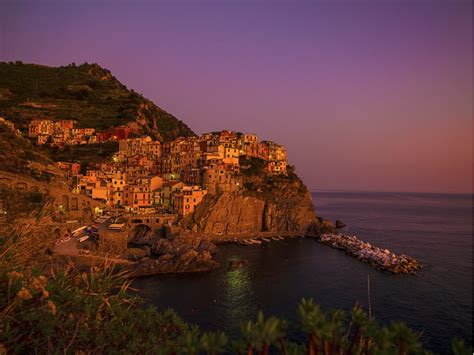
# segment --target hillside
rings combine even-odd
[[[32,144],[29,140],[17,135],[8,127],[4,123],[0,121],[0,170],[23,175],[27,175],[41,179],[41,173],[32,168],[30,162],[32,161],[44,165],[48,165],[51,161],[47,153]]]
[[[0,62],[0,116],[5,116],[23,131],[30,119],[72,119],[77,121],[77,127],[91,127],[97,130],[104,130],[114,126],[125,125],[137,128],[140,133],[149,135],[160,141],[168,141],[180,136],[190,136],[194,135],[191,129],[178,119],[157,106],[139,94],[129,89],[113,76],[109,70],[103,68],[96,64],[71,65],[59,67],[53,67],[31,64],[24,64],[20,62],[10,63]]]

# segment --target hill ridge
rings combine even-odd
[[[78,122],[77,127],[90,127],[99,130],[105,130],[113,126],[127,125],[138,129],[140,134],[149,135],[160,141],[169,141],[181,136],[195,136],[194,132],[183,122],[155,104],[149,99],[122,84],[109,70],[95,63],[84,63],[77,66],[73,63],[65,66],[53,67],[40,64],[26,64],[18,62],[0,62],[0,116],[4,116],[14,123],[19,129],[25,130],[28,122],[32,119],[41,118],[57,120],[64,119],[72,119]]]

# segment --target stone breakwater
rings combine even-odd
[[[423,267],[416,259],[415,259],[404,254],[397,255],[386,249],[382,249],[360,240],[354,236],[349,236],[341,234],[323,234],[319,236],[318,241],[323,244],[345,251],[349,255],[362,261],[368,263],[377,270],[390,272],[396,274],[403,274],[414,273]]]

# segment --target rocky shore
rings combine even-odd
[[[354,236],[349,236],[341,234],[322,234],[316,238],[320,243],[345,251],[349,255],[364,262],[368,263],[377,270],[384,271],[396,274],[413,274],[422,268],[422,265],[415,259],[404,254],[397,255],[387,249],[382,249],[360,240]]]
[[[135,240],[135,248],[128,249],[129,251],[133,250],[137,257],[134,259],[138,262],[125,269],[126,276],[131,277],[135,277],[167,273],[185,273],[210,271],[218,268],[220,264],[212,258],[218,248],[210,241],[201,239],[190,233],[187,234],[183,233],[170,238],[158,238],[154,237],[142,238]]]

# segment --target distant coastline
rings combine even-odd
[[[455,195],[459,195],[463,196],[470,195],[474,196],[474,191],[468,192],[443,192],[411,191],[393,191],[385,190],[387,191],[369,190],[356,190],[334,189],[310,189],[311,194],[322,193],[352,193],[357,194],[355,193],[378,194],[408,194],[431,195],[448,195],[452,196]]]

